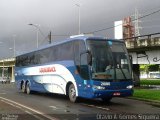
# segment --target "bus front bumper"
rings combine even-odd
[[[134,95],[133,94],[133,89],[122,89],[120,90],[94,90],[92,96],[90,97],[95,98],[106,98],[109,97],[107,98],[118,97],[126,97]]]

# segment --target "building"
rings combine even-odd
[[[15,62],[15,58],[8,58],[10,59],[6,59],[0,60],[0,80],[9,80],[10,82],[14,82],[15,80],[14,72]]]

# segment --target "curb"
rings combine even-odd
[[[154,100],[145,99],[141,98],[132,97],[128,97],[128,99],[131,99],[143,101],[147,103],[148,104],[158,107],[160,107],[160,101]]]

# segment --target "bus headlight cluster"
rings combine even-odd
[[[133,87],[133,85],[130,85],[125,88],[129,89],[132,89]]]
[[[105,88],[106,87],[100,86],[98,86],[94,85],[93,88],[99,90],[104,90]]]

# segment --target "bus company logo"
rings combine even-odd
[[[40,68],[39,71],[41,73],[47,73],[52,72],[56,72],[56,71],[55,67],[42,67],[44,68]]]

